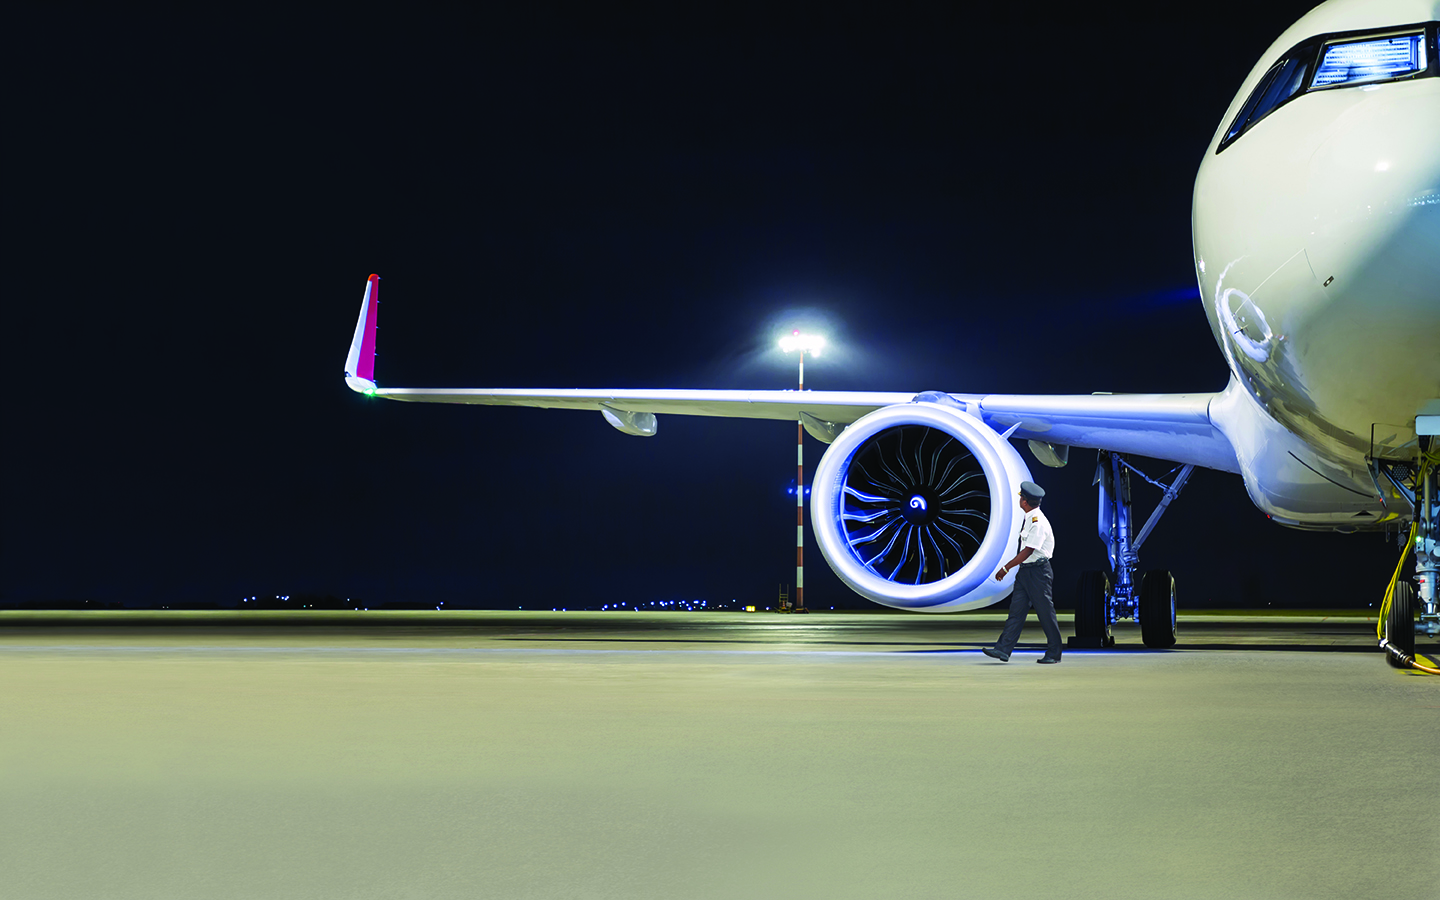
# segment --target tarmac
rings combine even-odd
[[[998,635],[1002,615],[698,613],[38,613],[0,612],[0,894],[7,898],[605,898],[860,897],[1263,898],[1440,897],[1440,837],[1430,819],[1440,747],[1440,678],[1390,669],[1375,648],[1373,617],[1330,614],[1182,614],[1177,649],[1145,651],[1133,626],[1118,626],[1115,650],[1067,651],[1060,666],[1034,666],[1044,643],[1033,617],[1009,664],[979,654]]]

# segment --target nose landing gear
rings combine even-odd
[[[1099,488],[1099,534],[1107,546],[1109,573],[1094,571],[1083,573],[1076,603],[1075,623],[1076,633],[1067,643],[1074,648],[1101,648],[1115,645],[1109,627],[1120,618],[1137,618],[1145,646],[1160,649],[1176,644],[1175,580],[1169,571],[1155,570],[1138,575],[1138,551],[1172,501],[1177,497],[1193,472],[1194,465],[1179,466],[1165,477],[1174,476],[1168,485],[1139,471],[1120,453],[1100,451],[1095,480]],[[1165,492],[1138,535],[1133,532],[1133,504],[1130,485],[1131,472]]]
[[[1371,459],[1372,477],[1384,476],[1413,509],[1412,525],[1405,553],[1415,552],[1415,587],[1399,580],[1400,570],[1398,566],[1380,613],[1380,647],[1385,650],[1388,664],[1398,668],[1418,668],[1438,675],[1440,671],[1415,661],[1415,634],[1424,634],[1431,638],[1440,637],[1440,599],[1437,595],[1437,581],[1440,577],[1440,501],[1437,485],[1440,455],[1431,436],[1421,436],[1419,466],[1376,459]]]

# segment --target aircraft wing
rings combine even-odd
[[[444,388],[391,388],[378,386],[373,379],[374,330],[378,301],[378,276],[370,276],[345,371],[347,385],[369,396],[401,401],[599,411],[612,426],[629,435],[652,436],[658,431],[657,415],[671,414],[800,421],[811,435],[828,443],[847,425],[880,408],[918,401],[940,402],[976,416],[1003,435],[1058,447],[1077,447],[1130,453],[1231,472],[1240,471],[1231,443],[1211,419],[1210,408],[1218,393],[1046,395],[972,394],[937,392],[900,392],[589,389]],[[1040,456],[1045,448],[1031,446]]]
[[[883,392],[699,390],[565,389],[446,389],[376,388],[371,395],[402,401],[461,404],[620,411],[640,413],[774,419],[796,421],[802,411],[834,424],[848,424],[883,406],[913,401],[915,393]]]
[[[1119,451],[1238,473],[1239,469],[1232,446],[1210,419],[1209,408],[1215,393],[1169,394],[1024,395],[884,392],[583,389],[471,389],[375,388],[369,395],[400,401],[589,410],[602,412],[611,424],[630,434],[653,435],[656,430],[655,414],[671,414],[803,421],[810,434],[828,443],[842,427],[882,407],[924,400],[953,403],[1011,437],[1062,446]]]

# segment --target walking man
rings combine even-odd
[[[1046,654],[1036,662],[1047,664],[1061,662],[1062,642],[1052,597],[1053,573],[1050,561],[1054,547],[1054,535],[1047,517],[1038,509],[1046,492],[1033,482],[1025,481],[1020,484],[1019,505],[1025,516],[1019,533],[1019,552],[996,573],[995,578],[1001,581],[1011,569],[1018,568],[1007,621],[995,646],[981,649],[985,655],[1003,662],[1008,660],[1017,643],[1029,610],[1033,606],[1047,639]]]

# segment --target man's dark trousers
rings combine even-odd
[[[1052,597],[1053,571],[1049,560],[1042,563],[1019,566],[1016,571],[1016,579],[1011,601],[1009,615],[995,649],[1009,657],[1017,643],[1029,610],[1033,606],[1047,639],[1046,657],[1061,659],[1063,645]]]

